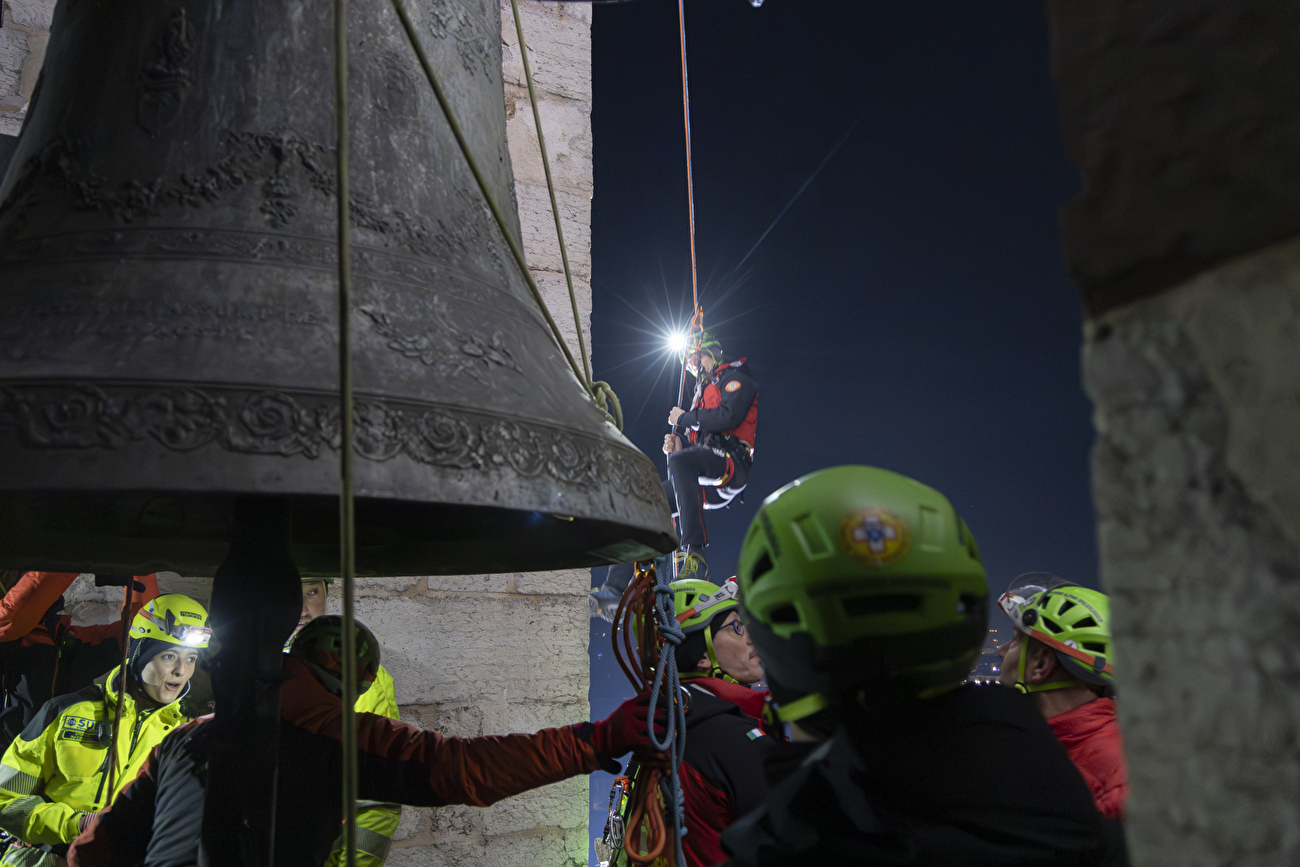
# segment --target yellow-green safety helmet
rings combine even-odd
[[[180,594],[164,594],[155,598],[142,607],[133,619],[128,634],[129,640],[154,639],[167,643],[200,649],[208,648],[212,630],[207,626],[208,614],[204,607],[190,597]]]
[[[814,472],[780,488],[763,502],[743,541],[738,575],[742,615],[763,663],[781,719],[791,723],[866,690],[882,697],[928,698],[960,686],[974,666],[987,631],[987,582],[977,546],[965,524],[943,493],[897,473],[869,466],[841,466]]]

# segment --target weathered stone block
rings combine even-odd
[[[477,593],[431,592],[426,596],[358,599],[357,616],[373,630],[382,644],[384,663],[395,679],[400,704],[427,704],[450,701],[467,702],[479,700],[585,702],[587,678],[586,642],[578,637],[578,626],[586,627],[587,601],[577,596],[556,597]]]
[[[1268,0],[1052,0],[1049,5],[1060,120],[1068,155],[1083,173],[1083,190],[1062,210],[1062,229],[1071,273],[1092,315],[1169,288],[1214,265],[1300,232],[1300,174],[1293,169],[1300,152],[1300,6]]]
[[[1100,316],[1087,327],[1084,360],[1085,383],[1095,403],[1094,485],[1104,586],[1113,596],[1120,715],[1130,764],[1132,790],[1127,826],[1134,865],[1294,864],[1300,857],[1300,758],[1293,746],[1300,737],[1300,525],[1294,498],[1300,459],[1300,242],[1289,242],[1216,268],[1170,292]]]

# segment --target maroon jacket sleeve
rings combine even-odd
[[[373,714],[357,713],[362,798],[415,805],[465,804],[483,807],[527,790],[600,769],[600,761],[593,745],[578,735],[583,726],[546,729],[534,733],[470,738],[450,737]],[[282,688],[282,714],[285,720],[314,734],[341,741],[342,702],[321,684],[302,661],[292,657],[286,660],[287,681]]]
[[[0,642],[14,641],[23,638],[38,624],[45,613],[78,577],[78,573],[26,572],[0,600]]]

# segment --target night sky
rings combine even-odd
[[[1081,305],[1065,274],[1056,214],[1080,183],[1059,141],[1044,6],[1030,0],[846,2],[768,1],[756,10],[745,0],[687,0],[699,276],[706,328],[718,335],[729,356],[747,356],[760,388],[756,461],[744,502],[708,515],[710,568],[716,581],[733,574],[743,534],[764,496],[801,474],[844,463],[872,464],[909,475],[946,493],[978,539],[995,595],[1020,572],[1044,570],[1097,587],[1095,526],[1089,489],[1090,406],[1080,384]],[[593,23],[595,187],[593,219],[593,357],[596,376],[613,384],[627,415],[626,435],[662,467],[661,443],[681,370],[662,351],[665,324],[689,317],[690,271],[676,2],[668,0],[598,4]],[[599,719],[630,691],[611,658],[605,623],[592,621],[592,713]],[[594,834],[603,822],[608,778],[597,774],[592,786]],[[753,246],[840,141],[842,145],[751,254]]]

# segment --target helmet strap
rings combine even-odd
[[[1026,661],[1029,654],[1030,644],[1034,639],[1024,633],[1020,633],[1021,649],[1018,662],[1017,680],[1014,686],[1020,692],[1026,694],[1068,688],[1076,685],[1068,681],[1051,681],[1040,684],[1030,684],[1026,678]]]
[[[707,676],[717,678],[734,683],[740,682],[725,672],[720,666],[717,659],[713,644],[712,628],[707,624],[703,630],[705,640],[706,650],[710,665],[710,670]]]
[[[811,693],[795,700],[781,704],[777,710],[777,718],[784,723],[796,722],[826,709],[830,704],[829,700],[823,693]]]

